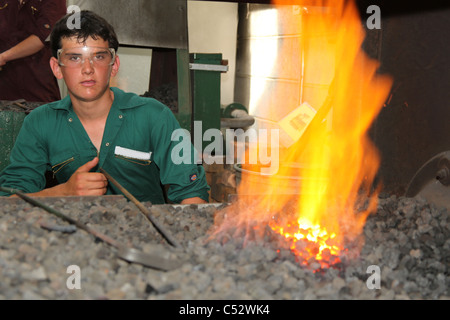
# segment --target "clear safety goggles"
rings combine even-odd
[[[58,61],[59,65],[71,68],[79,67],[83,65],[87,57],[91,65],[100,67],[107,66],[114,64],[115,58],[115,48],[91,47],[85,46],[83,47],[74,48],[66,49],[59,49],[57,52]]]

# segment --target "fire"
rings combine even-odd
[[[276,232],[284,236],[288,240],[292,242],[290,249],[297,255],[307,259],[313,256],[318,262],[324,259],[323,255],[328,249],[328,254],[336,256],[340,254],[340,247],[329,242],[336,238],[336,234],[334,233],[329,234],[326,229],[317,224],[314,225],[307,221],[300,218],[295,225],[295,229],[293,229],[291,224],[286,227],[294,230],[292,232],[286,231],[284,227],[277,225],[272,226],[272,229]],[[297,245],[297,241],[303,241],[307,244],[315,244],[312,246],[302,246],[300,250]]]
[[[313,1],[275,0],[273,5],[296,4],[298,13],[291,16],[291,21],[284,21],[283,25],[298,28],[301,38],[299,45],[306,73],[301,80],[302,86],[312,77],[327,85],[327,92],[318,92],[308,98],[322,103],[312,106],[317,112],[299,139],[287,147],[280,146],[279,171],[275,174],[263,174],[261,165],[242,165],[246,170],[260,172],[264,183],[250,179],[243,171],[238,191],[239,199],[225,210],[216,223],[216,234],[231,228],[237,232],[245,230],[246,238],[258,231],[267,232],[262,226],[269,226],[271,231],[289,244],[289,248],[298,258],[301,263],[307,265],[316,260],[323,269],[340,261],[339,257],[347,251],[348,244],[360,239],[367,216],[376,210],[378,189],[374,182],[381,157],[367,135],[370,126],[382,107],[392,85],[391,78],[377,73],[379,63],[366,55],[361,47],[365,36],[358,10],[353,2],[341,0]],[[281,49],[281,57],[295,54],[292,44]],[[281,90],[272,92],[278,98]],[[246,197],[250,190],[255,195]],[[326,41],[318,36],[326,35]],[[270,99],[279,103],[281,99]],[[303,87],[298,92],[306,92]],[[278,110],[274,102],[273,109]]]

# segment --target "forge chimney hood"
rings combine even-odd
[[[76,5],[82,10],[90,10],[98,14],[107,20],[114,27],[121,45],[148,47],[183,49],[188,49],[187,12],[187,0],[172,0],[168,1],[154,0],[135,0],[131,1],[123,0],[114,0],[110,1],[98,0],[75,0],[72,4]]]

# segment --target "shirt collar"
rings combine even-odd
[[[147,103],[147,101],[141,97],[133,93],[127,92],[115,87],[111,87],[112,92],[113,90],[114,96],[114,100],[113,105],[122,110],[125,109],[129,109],[141,106]]]
[[[69,111],[71,108],[71,102],[70,97],[68,94],[66,97],[58,101],[52,102],[48,105],[53,109],[58,110],[65,110]]]

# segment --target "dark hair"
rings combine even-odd
[[[50,37],[50,43],[53,57],[57,57],[57,50],[61,48],[61,39],[66,38],[76,37],[79,42],[83,43],[91,36],[95,41],[99,37],[108,42],[109,47],[118,50],[119,43],[113,27],[103,18],[91,11],[83,10],[78,13],[72,13],[68,14],[62,18],[55,24]],[[74,14],[80,14],[80,28],[76,28],[70,29],[68,26],[68,19]]]

